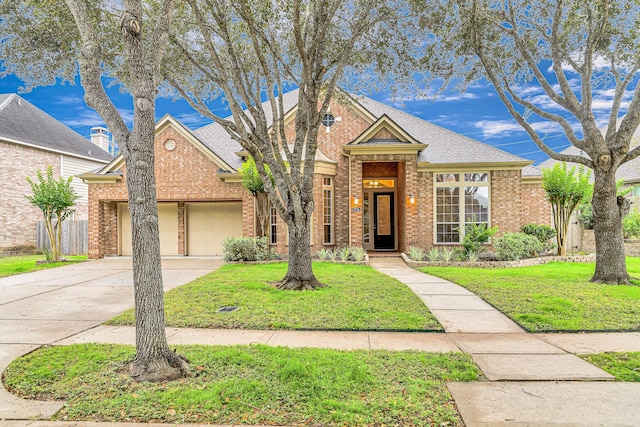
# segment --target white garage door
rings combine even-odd
[[[242,237],[242,204],[239,202],[217,202],[215,203],[195,203],[187,204],[187,218],[186,222],[187,232],[187,255],[195,256],[218,255],[222,255],[223,251],[222,248],[224,240],[230,237]]]
[[[178,207],[177,203],[159,203],[158,205],[160,244],[161,255],[166,256],[178,255]],[[132,256],[131,227],[131,221],[127,202],[118,205],[119,228],[119,243],[120,255],[127,256]]]

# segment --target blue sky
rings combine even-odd
[[[385,93],[371,93],[366,95],[443,127],[539,163],[547,158],[537,147],[509,114],[490,86],[473,85],[465,93],[445,92],[434,101],[421,96],[411,95],[405,96],[402,100],[392,99]],[[37,88],[31,92],[19,94],[24,98],[36,106],[67,125],[83,136],[88,137],[92,126],[105,126],[99,115],[85,105],[83,98],[84,94],[81,85],[60,85]],[[157,119],[169,113],[193,130],[212,121],[193,111],[185,101],[160,98],[157,104]],[[536,129],[544,136],[549,146],[557,151],[566,148],[569,144],[558,126],[540,121]],[[130,124],[133,114],[130,98],[114,87],[107,90],[126,121]],[[595,93],[594,112],[600,122],[605,123],[612,92],[604,89]],[[21,83],[17,78],[10,76],[0,80],[0,93],[18,93]],[[531,100],[542,96],[541,89],[532,86],[526,89]],[[220,102],[218,113],[224,117],[228,114]],[[627,97],[623,106],[629,103]]]

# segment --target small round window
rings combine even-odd
[[[322,121],[322,125],[326,127],[330,127],[334,125],[335,123],[335,118],[332,114],[328,113],[324,115]]]

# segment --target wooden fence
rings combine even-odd
[[[61,255],[82,255],[88,253],[88,220],[77,220],[73,221],[69,220],[62,223],[62,242]],[[36,246],[39,251],[46,249],[50,250],[51,247],[44,221],[38,221],[36,229]]]

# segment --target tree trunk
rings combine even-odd
[[[260,237],[268,237],[269,235],[268,229],[269,225],[269,203],[268,196],[264,192],[260,192],[255,195],[256,208],[257,222],[258,230],[256,230],[256,234]]]
[[[134,101],[134,125],[128,145],[129,154],[126,160],[126,172],[131,219],[136,328],[136,355],[129,368],[130,376],[138,381],[163,381],[172,380],[185,376],[189,370],[186,361],[169,349],[165,331],[164,305],[158,218],[154,168],[155,96],[137,97]]]
[[[605,171],[595,169],[594,192],[592,201],[594,232],[596,248],[596,269],[591,281],[595,282],[615,284],[629,284],[629,277],[626,267],[624,244],[622,229],[622,219],[625,214],[625,209],[628,205],[623,198],[618,198],[616,194],[615,171]]]
[[[289,226],[289,260],[287,273],[283,280],[277,284],[277,288],[283,290],[313,290],[325,286],[316,279],[312,269],[310,246],[310,230],[308,217],[303,221],[299,221],[301,224],[297,227],[291,224]]]

